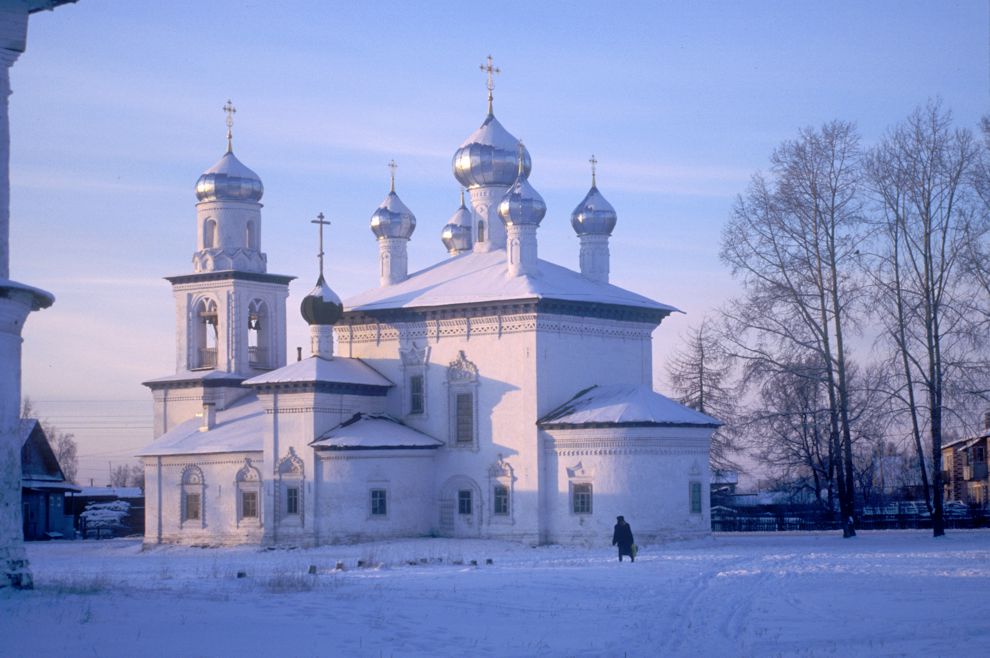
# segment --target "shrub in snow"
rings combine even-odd
[[[90,502],[80,516],[84,520],[86,529],[107,529],[112,530],[125,527],[122,520],[129,514],[130,505],[127,501],[117,501],[107,502]]]

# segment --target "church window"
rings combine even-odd
[[[201,496],[197,493],[187,493],[185,496],[185,520],[189,521],[194,520],[199,520],[201,517]]]
[[[246,225],[245,244],[246,248],[255,250],[258,249],[257,238],[257,233],[254,221],[248,221]]]
[[[370,493],[371,495],[371,516],[387,516],[387,493],[385,489],[372,489]]]
[[[477,238],[477,242],[485,242],[485,225],[483,220],[478,222],[477,232],[478,236]]]
[[[203,234],[202,239],[203,245],[203,249],[212,249],[218,247],[217,232],[217,223],[212,217],[205,220],[203,227]]]
[[[507,486],[503,485],[497,485],[494,487],[493,498],[493,513],[496,515],[509,515],[509,490]]]
[[[204,528],[204,504],[205,482],[202,470],[198,466],[189,465],[184,468],[181,478],[180,505],[180,527]]]
[[[572,485],[572,509],[574,514],[592,514],[592,499],[593,493],[592,484],[588,483],[577,483]]]
[[[420,374],[410,376],[409,381],[409,414],[423,414],[425,409],[424,400],[424,377]]]
[[[690,484],[690,513],[694,514],[698,514],[702,513],[702,491],[701,482],[693,481]]]
[[[258,491],[241,491],[241,498],[242,518],[249,519],[256,519],[258,516]]]
[[[468,489],[463,489],[458,491],[458,513],[462,515],[471,515],[473,512],[472,490]]]
[[[473,433],[473,395],[470,393],[458,393],[456,396],[456,419],[455,424],[456,440],[457,444],[472,443],[474,438]]]
[[[299,488],[291,486],[286,488],[285,495],[286,506],[285,511],[286,515],[299,515]]]

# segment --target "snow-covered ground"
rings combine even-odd
[[[162,547],[143,552],[137,540],[54,542],[28,545],[37,587],[29,592],[0,591],[0,656],[764,656],[768,655],[915,656],[979,655],[990,643],[990,531],[955,531],[936,541],[923,531],[864,532],[848,541],[833,533],[721,534],[707,540],[644,547],[636,563],[618,563],[610,548],[528,547],[502,542],[426,539],[296,550],[225,549]]]

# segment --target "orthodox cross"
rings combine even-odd
[[[592,187],[596,187],[596,166],[598,162],[593,153],[588,161],[591,165],[592,177]]]
[[[315,220],[311,220],[311,223],[319,225],[319,251],[318,255],[319,261],[320,277],[322,280],[324,273],[324,226],[330,225],[330,221],[326,220],[324,215],[321,211]]]
[[[390,170],[390,179],[391,177],[390,190],[391,192],[395,192],[395,173],[398,166],[392,158],[387,165]]]
[[[500,74],[500,69],[493,66],[493,59],[491,55],[487,55],[487,64],[483,64],[479,66],[479,69],[487,73],[487,86],[488,92],[489,114],[493,114],[493,99],[494,79],[494,75]]]
[[[228,152],[232,152],[232,136],[233,116],[236,110],[229,98],[226,104],[222,108],[227,115],[226,120],[227,132]]]

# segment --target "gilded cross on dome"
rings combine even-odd
[[[594,154],[592,154],[589,160],[590,165],[591,163],[592,179],[592,187],[596,187],[596,166],[598,162]]]
[[[233,116],[236,112],[236,108],[233,105],[230,99],[228,100],[222,109],[227,114],[226,121],[227,130],[228,152],[232,152],[232,136]]]
[[[311,220],[311,223],[319,225],[319,252],[318,254],[320,275],[322,279],[324,272],[324,226],[330,226],[330,221],[325,219],[324,213],[320,212],[315,220]]]
[[[387,165],[390,170],[390,191],[395,193],[395,173],[398,166],[392,158]]]
[[[493,114],[493,99],[494,79],[494,75],[501,73],[500,69],[493,66],[493,57],[489,54],[487,57],[487,63],[479,66],[479,69],[487,73],[487,84],[489,109],[488,107],[489,114]]]

